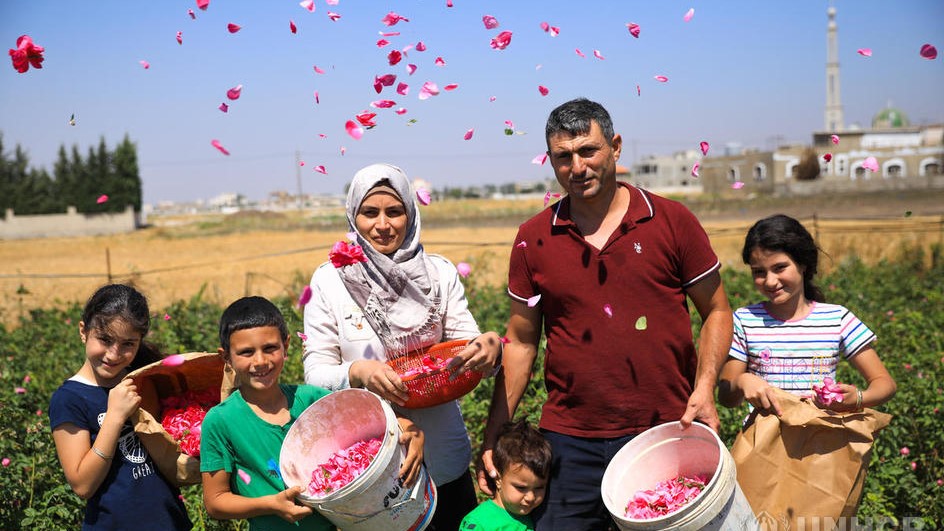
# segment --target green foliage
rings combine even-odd
[[[936,482],[944,478],[944,350],[944,266],[940,248],[934,248],[930,256],[904,252],[899,260],[868,266],[857,260],[848,260],[819,282],[829,301],[847,306],[880,337],[875,347],[898,384],[898,395],[881,409],[895,416],[893,422],[876,439],[859,518],[881,516],[923,516],[926,529],[939,529],[944,519],[944,487]],[[0,487],[7,498],[0,506],[0,529],[36,528],[69,529],[79,528],[84,503],[69,490],[56,455],[46,412],[52,392],[84,363],[84,352],[76,330],[80,306],[74,305],[61,309],[32,309],[15,329],[0,328],[0,342],[4,347],[0,370],[0,457],[11,461],[0,469]],[[150,339],[168,352],[215,351],[218,345],[217,328],[222,306],[205,300],[203,289],[185,301],[178,301],[163,309],[155,309]],[[504,334],[509,304],[504,285],[499,287],[478,284],[474,275],[465,281],[468,300],[481,328]],[[287,382],[302,382],[301,344],[295,333],[302,330],[302,315],[293,295],[273,300],[286,317],[292,342],[282,379]],[[492,394],[492,381],[488,378],[460,402],[475,448],[479,448]],[[181,490],[196,530],[246,530],[244,521],[217,521],[206,516],[199,485]],[[537,423],[545,397],[542,344],[531,383],[517,414]],[[746,269],[728,268],[722,273],[733,308],[759,300]],[[732,444],[747,408],[719,408],[724,442]],[[840,381],[863,385],[860,376],[845,363],[839,373]],[[295,279],[299,290],[306,282],[307,274]]]

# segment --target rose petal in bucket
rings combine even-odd
[[[710,428],[696,422],[684,430],[677,421],[654,427],[633,438],[617,452],[607,467],[600,487],[603,500],[614,521],[621,530],[684,531],[759,530],[758,523],[746,498],[737,485],[734,461],[724,444]],[[653,488],[660,482],[680,477],[706,477],[707,482],[701,492],[674,512],[653,518],[638,519],[625,516],[627,503],[638,492]]]
[[[390,406],[376,395],[363,389],[343,389],[321,398],[302,413],[287,433],[280,455],[280,469],[286,486],[301,486],[304,492],[297,497],[299,502],[315,509],[338,527],[347,531],[364,531],[380,529],[394,531],[421,531],[428,525],[436,508],[436,488],[424,467],[416,484],[410,489],[405,488],[398,476],[407,451],[399,442],[400,432],[396,417]],[[315,497],[306,492],[316,467],[327,462],[335,453],[349,449],[353,444],[374,438],[380,439],[380,446],[371,462],[357,477],[322,496]]]

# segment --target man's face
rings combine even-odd
[[[559,132],[551,135],[548,139],[548,154],[557,179],[563,189],[574,201],[591,200],[605,191],[613,189],[616,185],[616,164],[621,152],[621,137],[617,134],[611,139],[605,138],[599,125],[594,120],[591,124],[590,131],[586,134],[574,136],[566,132]]]

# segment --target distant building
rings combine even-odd
[[[649,155],[632,165],[631,180],[635,185],[660,194],[698,194],[703,191],[701,181],[692,175],[692,168],[696,162],[700,162],[702,158],[699,152],[695,150],[680,151],[668,156],[658,155]]]

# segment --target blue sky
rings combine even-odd
[[[192,0],[63,2],[43,0],[4,0],[0,5],[0,41],[8,49],[25,33],[46,49],[44,68],[18,75],[6,56],[0,72],[0,131],[7,151],[18,143],[28,151],[33,165],[51,168],[60,145],[78,145],[83,154],[102,137],[112,147],[126,134],[137,143],[145,202],[194,200],[232,191],[259,200],[274,190],[297,191],[295,150],[306,164],[300,169],[304,193],[339,193],[356,170],[373,162],[391,162],[438,188],[542,179],[553,175],[549,167],[530,163],[544,149],[543,124],[550,109],[578,95],[602,102],[610,111],[625,146],[621,163],[627,166],[642,156],[695,148],[705,139],[717,154],[728,141],[765,149],[777,140],[809,143],[812,131],[822,129],[825,85],[827,1],[531,1],[454,0],[452,9],[442,0],[316,2],[313,14],[293,0],[213,0],[204,12]],[[944,123],[944,56],[931,61],[919,57],[921,44],[931,43],[944,53],[944,1],[833,1],[838,13],[842,98],[847,123],[869,124],[872,116],[891,101],[916,123]],[[357,141],[345,134],[344,122],[367,109],[377,113],[377,126]],[[378,95],[372,87],[374,76],[389,73],[411,86],[406,97],[389,87]],[[425,81],[460,87],[423,101],[416,96]],[[427,51],[410,50],[399,65],[389,66],[386,54],[422,40]],[[218,108],[229,88],[242,84],[243,92],[224,115]],[[502,30],[512,31],[512,43],[504,50],[493,50],[488,42]],[[409,19],[389,28],[380,21],[391,10]],[[388,46],[378,49],[379,32],[399,31]],[[370,109],[370,101],[394,99],[393,109]],[[481,16],[495,16],[501,26],[486,30]],[[526,135],[505,136],[505,119]],[[232,154],[225,157],[209,144],[217,138]],[[635,40],[626,28],[628,22],[640,24],[641,36]],[[541,30],[544,21],[561,29],[556,38]],[[226,31],[230,21],[243,27],[236,35]],[[872,48],[872,58],[856,54],[858,48]],[[696,10],[689,23],[682,20],[689,8]],[[413,76],[406,73],[408,62],[418,66]],[[292,19],[299,29],[294,36],[288,29]],[[471,141],[462,139],[468,129],[475,129]],[[327,176],[311,170],[325,165]],[[342,15],[330,21],[328,10]],[[181,30],[183,46],[174,39]],[[442,56],[446,66],[433,65]]]

